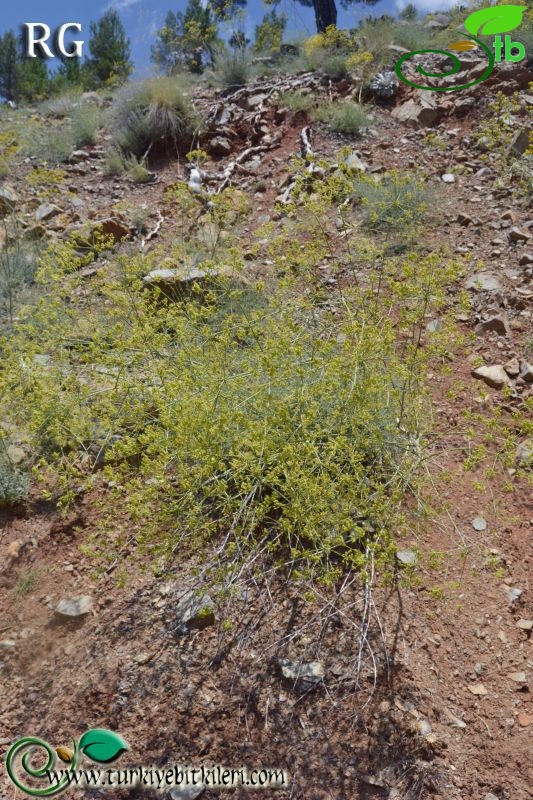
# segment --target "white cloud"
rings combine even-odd
[[[398,11],[402,10],[411,2],[415,5],[418,10],[424,12],[436,12],[440,11],[445,12],[457,5],[461,5],[461,3],[456,0],[395,0],[395,4]]]
[[[102,11],[107,11],[112,8],[117,11],[126,10],[133,6],[138,4],[141,0],[111,0],[106,5]]]

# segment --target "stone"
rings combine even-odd
[[[457,221],[460,225],[465,226],[466,226],[472,223],[473,221],[472,217],[464,213],[459,213],[457,217]]]
[[[105,237],[111,237],[115,243],[119,242],[131,234],[131,229],[129,225],[115,217],[110,217],[96,222],[93,227],[93,234],[96,230],[100,230]]]
[[[520,443],[519,443],[516,449],[515,459],[517,463],[522,466],[526,466],[533,465],[533,439],[528,439]]]
[[[248,110],[253,110],[260,106],[267,100],[267,94],[257,93],[259,94],[252,95],[246,98],[246,106]]]
[[[415,552],[410,550],[400,550],[396,552],[396,557],[400,564],[407,566],[411,566],[417,563],[417,556]]]
[[[477,684],[472,684],[468,686],[468,690],[475,696],[484,696],[488,694],[486,687],[481,682]]]
[[[519,265],[522,266],[526,266],[530,264],[533,264],[533,254],[529,253],[524,253],[519,260]]]
[[[533,620],[525,619],[519,619],[516,624],[516,626],[520,629],[525,631],[528,632],[533,630]]]
[[[286,659],[280,659],[279,664],[282,676],[298,694],[304,694],[317,688],[324,679],[325,671],[322,662],[313,662],[303,663]]]
[[[87,151],[83,150],[76,150],[71,153],[69,158],[69,162],[74,164],[89,160],[91,156]]]
[[[525,361],[520,361],[520,368],[519,375],[522,379],[528,383],[533,383],[533,365],[532,365]]]
[[[218,136],[212,139],[211,139],[208,145],[208,150],[209,154],[216,156],[225,156],[229,155],[232,151],[232,147],[230,142],[226,137]]]
[[[523,593],[522,589],[516,587],[508,588],[508,597],[511,604],[515,603],[519,601]]]
[[[508,677],[514,682],[522,684],[526,683],[526,676],[525,672],[512,672],[514,673],[510,673]]]
[[[87,615],[92,609],[92,598],[87,595],[82,595],[78,597],[66,598],[61,600],[58,604],[55,610],[56,616],[64,618],[78,618]]]
[[[441,180],[445,183],[451,184],[455,183],[455,176],[451,173],[446,173],[442,175],[441,176]]]
[[[524,128],[518,131],[514,134],[510,144],[510,150],[519,155],[521,155],[528,149],[529,143],[529,135],[528,130]]]
[[[517,358],[511,358],[504,366],[505,370],[510,377],[517,377],[520,371],[520,366],[519,362]]]
[[[496,389],[501,389],[505,386],[510,386],[511,382],[510,379],[502,365],[493,365],[489,366],[483,366],[473,369],[471,374],[474,377],[482,380],[489,386]]]
[[[497,315],[481,322],[475,328],[476,333],[494,332],[502,336],[507,336],[510,332],[508,322],[503,316]]]
[[[198,594],[192,590],[188,590],[182,595],[178,601],[176,609],[176,619],[177,627],[185,632],[193,629],[200,630],[214,624],[216,620],[214,603],[208,594]]]
[[[15,648],[16,644],[14,640],[5,639],[7,640],[4,640],[0,641],[0,650],[7,651],[11,651]]]
[[[7,455],[12,464],[17,465],[21,464],[27,457],[27,452],[22,448],[13,444],[8,446],[7,451]]]
[[[169,795],[173,800],[195,800],[201,796],[205,790],[205,784],[199,784],[201,785],[187,786],[178,786],[170,790]]]
[[[513,242],[523,242],[527,241],[531,238],[530,234],[523,231],[519,228],[514,225],[509,232],[509,240]]]
[[[411,99],[394,109],[391,115],[399,121],[413,128],[420,128],[432,126],[437,124],[442,114],[442,109],[439,108],[434,101],[428,99],[421,98],[419,102]]]
[[[38,223],[46,221],[62,213],[62,209],[57,206],[48,203],[40,204],[35,213],[35,218]]]
[[[465,282],[465,288],[475,291],[485,291],[494,292],[502,290],[502,285],[497,275],[487,271],[481,271],[469,277]]]
[[[91,103],[100,107],[105,107],[105,101],[97,92],[93,91],[88,91],[83,93],[81,98],[82,102],[87,103]]]
[[[528,715],[523,712],[520,712],[517,716],[517,720],[520,727],[527,727],[531,723],[531,719]]]
[[[365,172],[367,168],[366,166],[357,155],[357,154],[352,152],[347,155],[344,162],[349,169],[357,171]]]
[[[19,202],[19,198],[15,191],[9,187],[4,185],[5,186],[0,187],[0,217],[6,216],[13,211]]]
[[[480,532],[485,531],[487,527],[487,523],[485,519],[482,517],[477,517],[472,520],[472,526],[476,531]]]

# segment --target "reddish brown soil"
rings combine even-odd
[[[368,643],[375,657],[375,671],[366,649],[359,687],[354,680],[362,596],[357,584],[347,590],[334,614],[325,597],[309,605],[279,582],[259,586],[218,615],[221,623],[182,637],[172,626],[176,599],[189,581],[193,564],[179,561],[163,583],[142,570],[143,563],[126,554],[128,581],[124,589],[116,585],[117,564],[95,579],[93,563],[79,549],[98,529],[99,513],[94,507],[95,496],[82,496],[67,519],[37,500],[19,512],[0,517],[0,640],[14,640],[14,649],[0,651],[2,693],[0,753],[19,737],[36,734],[56,745],[67,745],[91,726],[117,730],[131,746],[121,764],[214,764],[282,767],[290,773],[289,789],[265,792],[264,797],[341,800],[432,797],[443,800],[483,800],[488,792],[500,800],[525,800],[531,796],[531,735],[533,728],[531,634],[516,626],[519,619],[531,619],[531,495],[526,480],[496,459],[499,443],[489,444],[495,470],[487,476],[487,462],[466,471],[467,427],[473,427],[475,441],[484,439],[483,424],[464,421],[467,408],[488,418],[493,408],[502,406],[505,421],[532,390],[522,385],[518,398],[507,400],[472,378],[467,346],[450,355],[451,374],[443,374],[438,363],[431,381],[436,436],[430,441],[424,499],[433,509],[399,545],[420,552],[419,568],[409,581],[401,573],[390,587],[377,586]],[[494,173],[478,179],[468,172],[444,191],[441,226],[432,235],[434,246],[474,243],[476,255],[498,274],[512,295],[513,283],[502,270],[517,267],[526,245],[505,246],[501,257],[491,257],[490,239],[502,233],[488,227],[505,209],[513,209],[519,228],[528,221],[526,200],[494,192]],[[449,152],[431,151],[383,110],[379,112],[379,137],[366,136],[358,149],[365,163],[384,168],[418,166],[437,176],[461,159],[460,143],[474,121],[448,120],[437,130],[458,129]],[[151,209],[162,207],[162,191],[183,173],[175,163],[160,170],[158,182],[143,188],[90,176],[78,193],[93,209],[109,210],[114,184],[132,204],[139,201]],[[298,152],[299,122],[286,129],[281,146],[265,157],[260,171],[268,189],[256,200],[251,228],[271,209],[290,156]],[[324,685],[302,697],[283,681],[275,664],[278,657],[323,661],[326,671]],[[516,323],[510,338],[487,334],[475,344],[500,364],[523,351],[528,319],[511,311]],[[52,610],[62,597],[88,593],[94,598],[94,611],[79,624],[56,621]],[[321,128],[314,138],[315,152],[331,158],[340,145]],[[65,791],[64,798],[112,796],[112,790]],[[466,228],[453,221],[460,210],[480,219]],[[487,529],[478,533],[470,523],[479,515],[487,521]],[[512,604],[507,593],[512,586],[523,590],[520,599]],[[4,798],[15,796],[6,776],[2,773]],[[237,621],[231,632],[224,634],[222,621],[229,617]],[[476,168],[483,166],[477,153],[466,153]],[[472,204],[477,196],[492,196],[492,203]],[[473,316],[463,322],[465,334],[476,324]],[[246,797],[245,790],[232,790],[225,797]],[[510,675],[525,672],[525,682],[516,682]],[[145,796],[139,788],[124,797]],[[167,220],[167,234],[179,222]],[[204,797],[223,795],[209,788]],[[471,693],[482,683],[484,694]]]

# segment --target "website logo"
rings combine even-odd
[[[512,41],[510,35],[505,35],[503,41],[500,34],[507,34],[521,24],[523,13],[527,7],[520,5],[496,5],[476,11],[466,18],[464,25],[468,33],[462,35],[467,37],[449,45],[449,49],[460,52],[471,50],[479,46],[488,58],[488,64],[482,75],[465,84],[454,86],[429,86],[416,83],[405,76],[402,71],[403,64],[412,57],[431,53],[446,56],[452,60],[454,68],[443,74],[429,73],[418,63],[417,72],[427,78],[447,78],[458,73],[462,67],[460,60],[455,54],[447,51],[430,49],[410,52],[402,56],[396,64],[395,71],[400,80],[414,88],[438,92],[455,91],[468,88],[480,83],[488,78],[492,72],[496,63],[501,61],[514,62],[521,61],[525,56],[525,46],[521,43]],[[491,48],[477,38],[480,35],[496,35]]]
[[[15,786],[30,796],[39,797],[49,797],[59,794],[71,785],[68,773],[74,774],[77,763],[82,755],[99,764],[108,764],[116,760],[121,754],[129,749],[121,737],[113,732],[105,729],[92,729],[83,734],[79,741],[72,740],[72,748],[63,746],[54,748],[47,742],[36,737],[26,737],[14,742],[6,756],[6,767],[9,777]],[[35,759],[37,749],[46,752],[46,763],[36,766]],[[26,783],[27,780],[39,781],[47,783],[45,787],[31,786]],[[68,765],[67,769],[57,770],[58,760]],[[18,766],[19,757],[22,771]]]

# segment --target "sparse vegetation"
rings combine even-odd
[[[324,105],[318,108],[314,115],[316,119],[327,123],[334,132],[350,136],[358,136],[363,129],[370,126],[370,120],[366,112],[362,106],[356,103],[348,101],[339,103]]]

